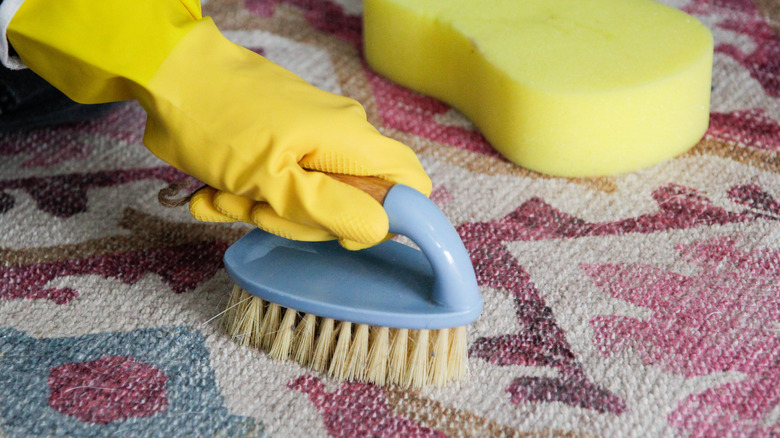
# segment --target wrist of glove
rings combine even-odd
[[[211,186],[216,192],[196,196],[190,208],[194,216],[203,219],[218,211],[225,217],[250,223],[277,235],[298,240],[322,240],[337,239],[347,248],[356,249],[381,242],[388,234],[387,217],[381,205],[364,192],[327,176],[322,172],[377,177],[393,182],[409,185],[426,194],[430,194],[430,181],[412,150],[402,144],[383,136],[367,122],[363,108],[354,100],[317,89],[293,74],[255,54],[224,39],[211,22],[205,22],[194,29],[178,44],[149,83],[148,120],[144,143],[158,156]],[[205,60],[191,55],[198,50],[210,54]]]

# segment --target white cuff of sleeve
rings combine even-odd
[[[6,67],[10,69],[17,70],[27,68],[18,56],[9,56],[9,44],[6,35],[8,27],[12,19],[21,5],[23,4],[24,0],[3,0],[2,4],[0,4],[0,62]]]

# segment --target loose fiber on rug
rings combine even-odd
[[[370,71],[361,54],[361,3],[356,0],[210,0],[203,9],[230,39],[273,60],[321,88],[358,99],[375,127],[414,148],[434,183],[432,198],[456,227],[469,250],[485,300],[484,314],[469,329],[470,376],[461,383],[415,391],[328,379],[292,362],[276,362],[260,351],[236,346],[213,318],[224,308],[232,284],[220,261],[226,248],[250,229],[245,225],[199,224],[184,209],[163,207],[157,192],[188,177],[157,159],[141,145],[145,113],[132,101],[91,122],[0,135],[0,436],[45,436],[402,437],[406,436],[515,437],[763,437],[780,436],[780,5],[774,0],[664,0],[698,18],[714,33],[715,49],[710,126],[704,138],[688,153],[653,167],[617,177],[570,179],[549,177],[524,170],[502,159],[463,116],[442,103],[400,87]]]

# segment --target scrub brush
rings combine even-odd
[[[440,210],[424,195],[405,185],[388,186],[386,181],[375,178],[329,174],[334,178],[362,189],[382,203],[388,215],[391,233],[408,236],[422,251],[391,240],[358,252],[346,250],[336,242],[303,242],[289,240],[255,229],[226,250],[224,260],[227,273],[236,284],[223,317],[224,329],[241,345],[260,348],[279,360],[289,359],[340,380],[351,380],[404,387],[440,386],[467,375],[466,326],[478,318],[482,309],[482,300],[468,254],[455,230]]]

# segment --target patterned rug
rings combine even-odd
[[[289,362],[279,363],[254,350],[237,347],[212,318],[223,309],[231,284],[221,265],[221,254],[249,227],[196,223],[183,208],[165,208],[158,203],[157,191],[185,176],[153,157],[140,143],[145,115],[134,102],[88,123],[0,136],[0,436],[271,436],[275,437],[428,436],[636,436],[755,437],[780,436],[780,68],[780,5],[774,0],[674,0],[669,3],[696,16],[712,30],[716,41],[710,127],[704,139],[687,154],[651,168],[618,177],[583,179],[552,178],[526,171],[500,158],[462,115],[436,100],[410,92],[372,73],[361,58],[361,6],[357,0],[212,0],[203,7],[229,38],[262,54],[322,88],[351,96],[363,102],[374,126],[413,147],[434,181],[433,198],[455,225],[471,252],[486,305],[482,318],[469,328],[470,377],[461,384],[417,391],[332,381]]]

